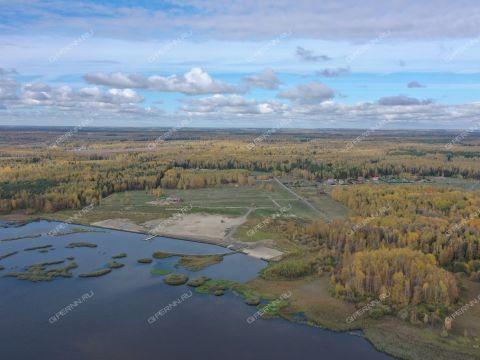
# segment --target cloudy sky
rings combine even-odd
[[[432,128],[463,129],[480,127],[480,7],[478,0],[387,0],[260,0],[212,0],[132,1],[0,0],[0,125],[48,125],[87,126],[217,127],[378,128]]]

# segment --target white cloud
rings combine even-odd
[[[191,95],[218,93],[229,93],[242,92],[239,87],[227,84],[221,81],[213,79],[209,74],[200,68],[195,67],[183,75],[174,75],[166,76],[154,75],[147,77],[140,75],[128,75],[121,73],[114,73],[110,74],[100,73],[91,73],[84,76],[85,80],[91,84],[102,85],[118,88],[139,88],[162,92],[178,92]]]
[[[423,1],[407,0],[395,0],[389,1],[367,0],[360,2],[353,0],[345,0],[339,5],[337,0],[310,1],[306,0],[219,1],[207,0],[202,1],[194,0],[170,1],[167,7],[150,6],[149,2],[133,3],[127,7],[114,4],[94,4],[84,1],[60,1],[29,2],[21,1],[13,3],[7,2],[0,6],[0,12],[5,20],[2,26],[3,30],[8,32],[28,31],[32,33],[38,31],[51,32],[60,28],[81,33],[90,27],[95,29],[96,33],[112,37],[144,38],[165,29],[176,33],[190,28],[194,34],[220,39],[269,39],[289,28],[300,38],[347,39],[370,38],[383,31],[388,27],[395,30],[393,36],[401,38],[432,38],[471,37],[478,36],[478,23],[480,23],[480,14],[477,0],[463,0],[460,5],[448,0]],[[67,6],[75,16],[61,13],[55,9],[66,8]]]
[[[311,126],[320,126],[328,123],[328,127],[340,127],[367,128],[387,119],[391,128],[461,128],[478,121],[480,113],[480,103],[475,103],[451,106],[444,105],[431,102],[411,101],[410,104],[394,102],[390,105],[381,105],[380,101],[374,102],[367,102],[350,105],[336,103],[332,101],[326,101],[319,104],[300,104],[292,108],[292,113],[306,121],[310,120]]]
[[[326,68],[320,71],[316,71],[316,75],[327,77],[337,77],[347,75],[351,72],[349,67],[344,68],[340,67],[338,68]]]
[[[432,100],[420,100],[415,98],[402,95],[397,95],[399,96],[391,96],[383,97],[378,100],[378,104],[388,106],[400,106],[419,105],[423,105],[432,103]]]
[[[85,105],[92,106],[101,107],[117,105],[133,105],[142,102],[143,98],[130,89],[110,89],[104,92],[97,87],[87,87],[76,90],[68,86],[53,87],[45,84],[36,83],[34,84],[28,84],[24,86],[21,100],[23,104],[33,106],[39,105],[44,106],[72,107]]]
[[[0,77],[0,103],[10,101],[17,99],[17,93],[19,86],[18,82],[13,79],[6,78]]]
[[[9,69],[1,68],[0,66],[0,76],[10,75],[15,74],[17,73],[15,69]]]
[[[66,124],[77,123],[93,112],[97,113],[94,125],[123,125],[127,122],[132,125],[162,126],[178,122],[188,112],[196,117],[193,126],[229,126],[229,121],[241,116],[244,125],[261,127],[270,124],[274,125],[281,118],[292,118],[296,127],[342,127],[367,128],[387,119],[389,127],[398,128],[468,128],[475,124],[480,117],[480,102],[460,105],[445,105],[402,95],[382,97],[374,102],[365,102],[354,104],[338,104],[333,99],[335,94],[334,90],[319,82],[312,82],[287,89],[279,93],[277,97],[291,100],[293,105],[289,106],[279,101],[251,99],[238,95],[217,94],[202,98],[184,98],[180,113],[166,114],[155,108],[141,107],[143,98],[132,89],[126,88],[112,88],[105,90],[97,86],[88,86],[77,88],[66,86],[54,86],[42,83],[33,83],[22,86],[15,80],[0,75],[0,124]],[[193,81],[202,83],[201,79]]]
[[[278,97],[291,100],[297,103],[302,104],[317,103],[332,99],[335,95],[335,91],[329,87],[317,81],[314,81],[307,84],[300,85],[283,91],[278,94]]]
[[[306,49],[300,46],[297,46],[296,50],[296,54],[301,60],[311,62],[328,61],[332,59],[329,56],[325,55],[314,55],[313,51],[309,50]]]
[[[248,86],[252,87],[265,88],[263,89],[275,90],[279,87],[280,81],[272,69],[266,67],[263,71],[256,75],[251,76],[247,76],[242,79]]]
[[[408,88],[422,88],[426,86],[422,84],[417,81],[413,80],[415,81],[410,81],[407,85]]]
[[[212,96],[200,99],[193,99],[183,100],[188,104],[181,107],[183,111],[198,113],[217,113],[240,114],[262,114],[281,113],[287,110],[289,106],[275,101],[259,102],[253,99],[245,99],[244,97],[237,95],[233,95],[227,96],[219,94],[216,94]]]

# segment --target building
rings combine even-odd
[[[336,185],[337,183],[338,182],[334,179],[328,179],[327,181],[327,185]]]

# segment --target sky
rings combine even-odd
[[[452,129],[480,129],[480,5],[477,0],[415,0],[295,0],[230,0],[115,1],[55,0],[0,0],[0,125],[71,126],[192,127],[333,128]]]

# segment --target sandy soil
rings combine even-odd
[[[283,253],[277,250],[270,248],[262,246],[257,247],[244,249],[243,252],[253,257],[266,260],[270,260],[281,257]]]
[[[143,224],[147,230],[163,235],[169,235],[177,237],[194,238],[192,239],[204,238],[212,241],[223,242],[228,231],[232,228],[242,224],[245,220],[244,217],[233,218],[219,215],[193,214],[189,214],[181,217],[175,217],[167,219],[162,219],[149,221]]]
[[[145,228],[134,223],[131,220],[123,218],[119,218],[115,219],[110,219],[97,222],[91,224],[91,225],[96,226],[114,229],[130,231],[139,232],[145,232]]]
[[[164,206],[174,204],[174,202],[163,200],[156,200],[152,201],[146,202],[148,204],[158,206]]]

